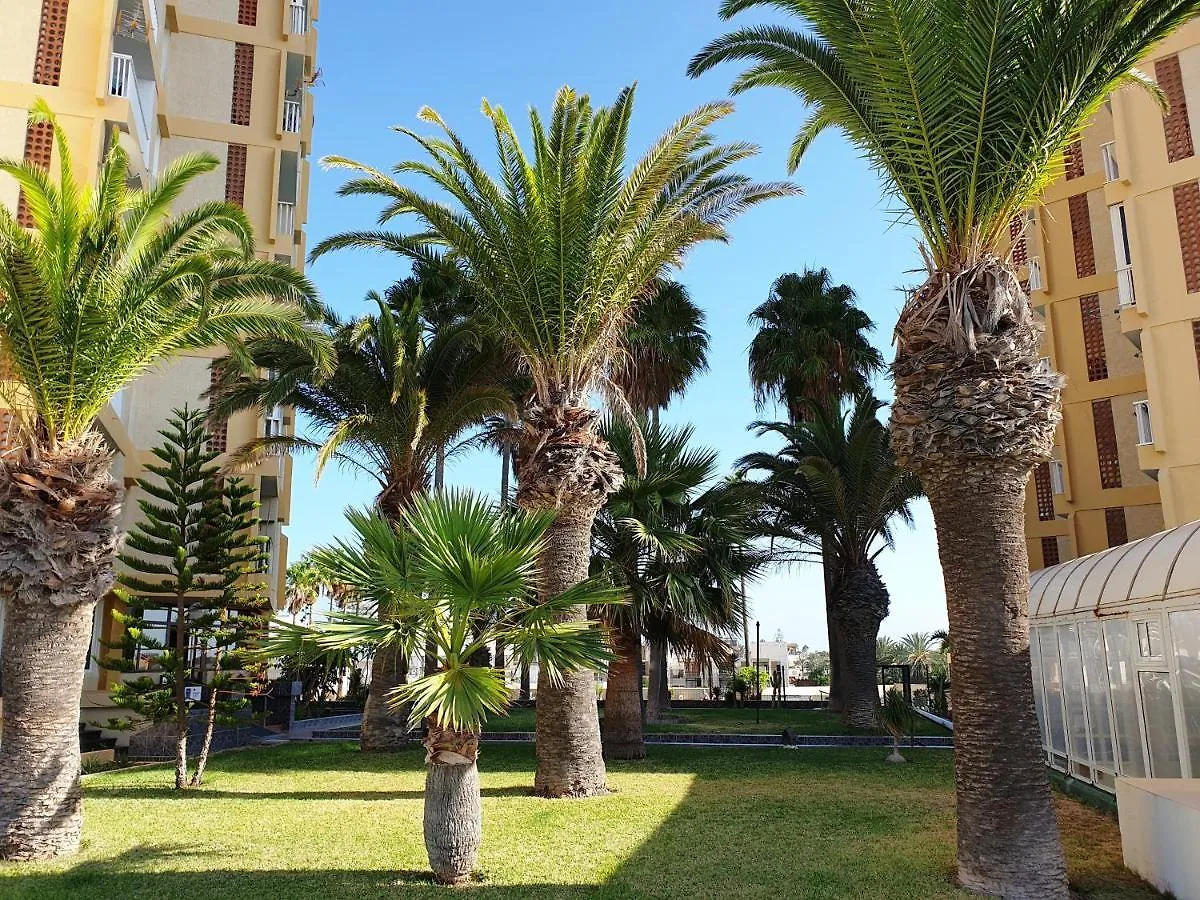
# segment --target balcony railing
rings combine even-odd
[[[134,78],[134,64],[132,55],[113,52],[110,67],[110,95],[123,98],[130,98],[135,91]]]
[[[1109,142],[1101,145],[1101,152],[1106,181],[1111,182],[1118,181],[1121,177],[1119,164],[1116,155],[1115,146],[1115,142]]]
[[[1150,406],[1148,401],[1143,400],[1132,403],[1136,422],[1139,446],[1146,446],[1154,443]]]
[[[1117,270],[1118,304],[1119,309],[1133,308],[1136,304],[1136,298],[1135,285],[1132,265],[1119,266]]]
[[[293,133],[299,133],[301,128],[302,114],[302,106],[299,101],[285,100],[283,106],[283,117],[282,128],[284,132]]]
[[[291,0],[288,4],[288,12],[289,34],[302,35],[307,32],[308,24],[308,18],[306,4],[300,0]]]
[[[149,170],[154,164],[151,151],[153,140],[151,125],[152,119],[143,105],[141,94],[138,89],[133,57],[127,54],[113,52],[110,67],[110,95],[129,100],[133,114],[137,137],[143,153],[143,161]]]
[[[1031,291],[1043,290],[1044,286],[1041,265],[1039,257],[1034,256],[1029,258],[1029,287]]]
[[[295,204],[291,202],[279,201],[278,204],[276,230],[279,237],[284,237],[291,238],[295,229]]]

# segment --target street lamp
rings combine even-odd
[[[755,676],[757,688],[756,715],[756,723],[760,723],[761,719],[761,679],[760,675],[761,655],[761,645],[760,622],[756,620],[756,655]]]

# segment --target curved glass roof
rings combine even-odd
[[[1110,549],[1034,572],[1030,580],[1030,616],[1035,620],[1067,615],[1088,609],[1099,610],[1185,595],[1200,595],[1200,520]]]

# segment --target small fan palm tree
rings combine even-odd
[[[1062,155],[1113,91],[1124,84],[1151,82],[1134,67],[1156,45],[1200,10],[1200,0],[1073,0],[1053,4],[1018,0],[896,2],[887,0],[722,0],[723,17],[766,5],[799,17],[804,30],[775,25],[748,27],[715,40],[691,62],[692,75],[729,60],[748,60],[752,66],[734,83],[735,92],[768,85],[794,91],[809,107],[811,114],[795,138],[790,159],[794,167],[826,129],[840,129],[878,171],[923,238],[929,278],[911,294],[897,324],[892,436],[898,459],[921,477],[937,524],[952,636],[961,668],[955,680],[959,879],[969,889],[1006,896],[1067,897],[1066,871],[1034,710],[1028,644],[1028,564],[1024,535],[1024,488],[1032,467],[1049,457],[1060,414],[1061,377],[1039,366],[1040,329],[1006,249],[1010,222],[1062,172]]]
[[[515,411],[510,394],[499,382],[505,364],[495,346],[459,315],[439,308],[440,322],[435,325],[425,318],[424,291],[410,283],[384,297],[371,293],[376,311],[345,322],[331,308],[324,311],[324,324],[336,355],[337,369],[325,378],[303,350],[276,340],[251,341],[246,352],[263,376],[230,369],[214,389],[214,409],[222,415],[245,409],[282,405],[294,407],[307,421],[307,434],[264,436],[234,451],[233,461],[251,465],[272,452],[315,452],[318,479],[329,462],[341,463],[369,476],[378,484],[377,506],[394,522],[413,498],[428,489],[443,459],[467,445],[471,431],[490,415]],[[407,678],[407,662],[385,647],[373,661],[362,731],[362,748],[371,751],[395,750],[407,744],[409,728],[402,709],[385,703],[390,692]]]
[[[364,601],[393,610],[387,618],[343,614],[309,630],[284,624],[265,650],[269,653],[342,653],[361,646],[393,647],[407,656],[430,640],[437,646],[439,665],[435,670],[393,690],[389,702],[411,706],[411,716],[426,723],[425,743],[427,765],[424,828],[429,863],[438,881],[455,885],[469,879],[478,858],[482,832],[477,756],[481,729],[488,715],[503,714],[511,701],[502,670],[477,663],[490,644],[501,640],[519,663],[537,662],[549,679],[560,679],[573,669],[603,665],[610,657],[602,627],[591,621],[560,621],[563,612],[575,606],[616,604],[621,595],[604,579],[588,579],[550,597],[539,596],[538,561],[554,514],[498,509],[468,494],[441,493],[413,499],[396,526],[375,513],[350,515],[356,538],[317,550],[313,557],[326,573],[351,587]]]
[[[587,577],[592,522],[607,497],[622,481],[621,465],[597,434],[600,417],[588,404],[594,392],[605,393],[619,413],[629,407],[607,374],[635,306],[653,281],[681,264],[687,251],[705,242],[729,240],[728,224],[744,211],[764,200],[796,193],[788,183],[759,184],[732,169],[758,151],[747,143],[719,144],[709,128],[733,111],[727,102],[708,104],[681,118],[633,165],[626,158],[635,91],[626,88],[609,107],[594,108],[589,99],[564,86],[547,121],[531,110],[532,157],[526,154],[505,111],[484,101],[483,110],[494,130],[500,175],[494,179],[453,130],[430,108],[420,118],[443,131],[436,139],[398,128],[419,145],[425,156],[393,166],[395,176],[423,176],[450,202],[429,197],[384,172],[340,157],[325,162],[357,173],[340,193],[379,197],[386,205],[379,219],[384,226],[411,215],[417,222],[412,232],[361,231],[331,236],[313,249],[313,258],[341,248],[370,248],[426,260],[443,251],[461,265],[480,314],[516,357],[533,387],[523,408],[517,449],[518,505],[558,513],[547,539],[540,584],[548,597]],[[589,796],[606,790],[593,673],[581,670],[538,686],[536,791],[547,796]],[[586,615],[582,607],[570,614],[579,620]]]
[[[0,205],[0,351],[8,370],[0,382],[0,400],[18,415],[20,447],[0,461],[0,596],[7,609],[2,658],[5,695],[0,760],[0,858],[27,860],[75,852],[82,825],[77,726],[79,702],[95,604],[113,585],[121,491],[108,472],[114,457],[94,421],[118,391],[175,353],[224,345],[238,347],[246,337],[270,337],[306,350],[323,376],[332,363],[325,339],[308,321],[315,291],[303,276],[286,266],[256,259],[251,227],[241,208],[213,201],[172,217],[171,206],[194,179],[219,165],[211,156],[184,156],[168,166],[148,191],[128,187],[127,156],[114,140],[91,190],[77,183],[67,137],[43,102],[31,112],[31,122],[51,122],[60,169],[57,181],[28,161],[0,160],[0,171],[17,180],[34,226],[22,229],[11,211]]]
[[[795,425],[788,423],[759,423],[758,435],[777,434],[787,442],[777,454],[759,452],[746,456],[737,464],[742,471],[761,470],[771,532],[791,549],[780,558],[808,559],[818,552],[829,555],[830,597],[844,677],[844,722],[853,727],[872,728],[876,718],[877,641],[879,626],[888,613],[889,595],[874,563],[880,553],[892,546],[893,523],[897,520],[911,524],[910,503],[921,494],[918,480],[899,466],[889,446],[888,430],[876,417],[883,404],[866,393],[845,413],[839,404],[813,408],[809,420]]]

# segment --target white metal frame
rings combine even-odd
[[[279,237],[284,237],[291,239],[294,233],[295,227],[295,203],[281,200],[278,203],[276,230]]]
[[[1029,276],[1029,284],[1031,292],[1044,289],[1044,282],[1041,265],[1040,257],[1031,255],[1028,262]]]
[[[1101,153],[1106,180],[1106,182],[1112,182],[1121,180],[1119,161],[1116,154],[1116,141],[1105,143],[1101,145]]]
[[[1053,459],[1049,461],[1049,469],[1052,491],[1055,495],[1062,495],[1066,493],[1066,484],[1065,467],[1061,460]]]
[[[1136,424],[1138,446],[1152,446],[1155,442],[1151,407],[1148,400],[1133,401],[1132,406]]]
[[[308,29],[308,15],[307,6],[304,0],[287,0],[288,14],[289,34],[304,35]]]
[[[1118,286],[1119,309],[1134,307],[1137,301],[1127,217],[1124,204],[1119,203],[1109,207],[1114,246],[1115,262]]]
[[[285,99],[283,103],[283,112],[282,131],[289,133],[297,133],[301,130],[302,114],[302,105],[300,101],[296,100],[287,100]]]

